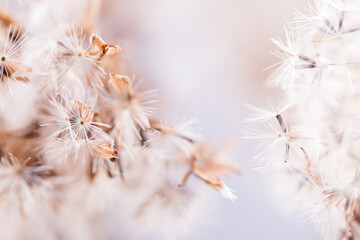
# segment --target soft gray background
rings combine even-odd
[[[251,1],[241,0],[181,0],[161,0],[145,1],[136,0],[132,1],[117,1],[116,6],[107,7],[109,15],[103,17],[105,22],[114,17],[117,31],[108,33],[108,38],[120,36],[124,41],[127,59],[132,72],[146,79],[145,83],[160,90],[157,115],[163,119],[171,121],[176,117],[183,118],[198,117],[201,122],[200,132],[204,135],[216,139],[220,143],[230,137],[241,134],[241,122],[248,114],[243,104],[248,103],[260,106],[266,105],[268,99],[277,97],[277,91],[266,87],[265,80],[271,71],[261,71],[278,60],[268,53],[275,48],[268,39],[272,37],[284,36],[283,28],[286,18],[290,19],[296,7],[302,11],[307,4],[305,0],[255,0]],[[271,181],[267,182],[262,175],[251,170],[254,166],[251,160],[256,153],[251,143],[243,141],[231,157],[245,170],[242,175],[231,179],[228,184],[236,190],[239,199],[233,204],[219,195],[217,211],[207,225],[203,225],[189,239],[322,239],[313,226],[295,213],[285,212],[280,208],[276,198],[271,194]]]

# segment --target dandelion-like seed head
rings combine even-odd
[[[109,77],[108,91],[103,94],[104,98],[104,101],[108,103],[108,111],[114,116],[113,121],[114,128],[113,129],[112,134],[117,141],[120,147],[128,149],[135,145],[142,139],[141,132],[142,132],[150,128],[150,124],[149,119],[154,110],[153,105],[157,100],[155,99],[156,95],[156,91],[141,92],[137,90],[138,86],[134,86],[132,81],[128,76],[117,74],[110,74]]]
[[[47,166],[42,164],[38,161],[31,158],[20,160],[15,157],[10,153],[6,156],[0,158],[0,175],[2,180],[0,182],[0,194],[4,200],[6,199],[5,203],[9,205],[14,205],[20,208],[19,211],[24,211],[26,207],[33,203],[35,193],[32,191],[41,187],[42,197],[47,198],[46,190],[51,189],[51,183],[46,180],[54,174],[51,166]]]
[[[105,76],[105,72],[99,63],[99,58],[90,52],[90,47],[85,40],[87,40],[82,28],[75,27],[75,23],[71,25],[66,25],[66,29],[57,29],[55,32],[55,46],[53,51],[54,59],[53,61],[57,62],[58,68],[60,73],[65,75],[65,77],[58,80],[58,87],[61,88],[65,87],[70,88],[73,81],[78,83],[79,86],[86,88],[86,86],[99,87],[103,86],[103,80]],[[70,81],[70,83],[64,82],[65,81]]]
[[[359,97],[359,59],[359,48],[357,43],[360,38],[360,23],[358,19],[359,9],[359,1],[335,1],[315,0],[306,13],[298,12],[286,31],[286,41],[277,40],[273,42],[280,48],[277,54],[280,58],[279,68],[271,75],[274,85],[281,88],[285,94],[279,106],[287,106],[280,111],[267,111],[254,108],[255,113],[248,122],[252,130],[257,123],[262,123],[262,126],[250,131],[249,137],[258,140],[261,151],[256,157],[261,169],[268,171],[277,176],[282,176],[280,182],[286,179],[297,184],[288,184],[289,191],[295,192],[296,198],[301,209],[307,209],[306,213],[309,217],[318,227],[326,239],[359,239],[359,200],[360,194],[358,186],[359,182],[359,153],[358,149],[359,141],[358,129],[359,121],[358,111]]]
[[[60,153],[65,153],[65,156],[70,156],[75,153],[75,158],[78,156],[79,152],[82,148],[86,148],[92,156],[94,154],[98,156],[109,158],[114,157],[115,151],[113,148],[113,141],[111,137],[103,131],[103,128],[109,128],[109,125],[94,121],[94,117],[95,113],[93,108],[77,100],[63,96],[58,96],[59,99],[54,99],[50,101],[50,108],[48,117],[49,121],[48,123],[44,123],[43,126],[51,127],[52,130],[49,138],[52,142],[53,147],[52,151],[56,151],[60,150]]]
[[[8,79],[12,79],[27,82],[28,80],[26,74],[32,70],[26,66],[22,63],[21,54],[23,50],[26,46],[28,42],[26,39],[25,35],[22,31],[21,27],[10,26],[7,30],[1,31],[0,42],[0,76],[1,82],[7,81]]]

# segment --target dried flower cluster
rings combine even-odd
[[[144,237],[169,239],[178,238],[196,218],[202,198],[196,187],[189,186],[189,177],[193,176],[222,193],[224,197],[235,200],[235,196],[220,178],[240,170],[225,160],[220,149],[214,151],[208,143],[203,143],[190,129],[191,121],[167,125],[153,118],[153,104],[156,100],[156,91],[141,91],[133,79],[123,74],[119,63],[122,49],[119,45],[108,43],[96,33],[93,15],[99,11],[100,1],[53,1],[25,1],[21,4],[12,2],[0,10],[0,206],[0,239],[144,239]],[[64,16],[60,9],[69,9],[68,15]]]
[[[260,168],[271,173],[272,181],[276,183],[288,194],[296,197],[298,207],[318,226],[325,239],[360,239],[360,153],[359,149],[360,127],[360,46],[360,1],[316,0],[306,13],[297,12],[286,30],[286,41],[273,40],[279,49],[276,54],[281,58],[278,67],[270,77],[271,82],[285,93],[277,109],[265,110],[254,108],[253,116],[249,118],[249,123],[263,123],[264,129],[251,132],[250,137],[260,139],[262,151],[257,157]]]

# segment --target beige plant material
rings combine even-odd
[[[91,14],[100,13],[98,2],[94,0],[85,8],[87,1],[26,1],[21,4],[13,3],[13,10],[6,12],[5,8],[0,10],[0,66],[0,207],[0,239],[110,239],[137,239],[149,236],[158,239],[176,238],[195,225],[196,219],[200,217],[201,204],[206,202],[200,187],[208,185],[219,192],[225,197],[234,201],[237,197],[221,178],[240,171],[237,167],[227,162],[222,151],[213,151],[211,145],[203,143],[191,129],[191,121],[178,122],[174,124],[163,124],[153,116],[154,105],[157,101],[156,90],[142,91],[136,80],[119,71],[118,58],[124,50],[117,44],[109,43],[95,32],[96,21]],[[26,15],[38,11],[43,8],[45,14],[54,13],[47,21],[34,22],[23,20]],[[54,11],[64,8],[77,14],[65,18]],[[168,225],[166,231],[159,222],[161,218]],[[199,186],[193,184],[196,179],[204,183]],[[109,228],[120,227],[112,233]],[[19,122],[16,128],[12,126],[14,121]],[[190,176],[196,177],[191,181]]]

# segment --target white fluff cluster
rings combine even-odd
[[[125,75],[121,62],[122,49],[119,45],[108,42],[98,35],[97,18],[102,13],[101,0],[69,1],[47,0],[29,1],[1,1],[0,14],[0,239],[177,239],[204,217],[206,203],[208,198],[199,187],[194,186],[194,177],[221,193],[225,198],[235,200],[236,196],[220,177],[239,171],[237,167],[229,163],[224,159],[222,150],[214,150],[208,143],[204,143],[191,129],[191,120],[167,125],[153,117],[153,105],[156,101],[156,91],[142,91],[135,80]],[[108,23],[108,32],[117,23]]]
[[[251,132],[249,137],[259,139],[261,152],[257,157],[260,168],[272,173],[272,182],[278,182],[274,186],[279,184],[283,190],[296,198],[298,207],[317,225],[326,239],[360,239],[360,91],[360,1],[316,0],[305,13],[297,12],[286,29],[286,40],[272,40],[278,48],[276,53],[281,59],[270,79],[274,86],[281,88],[284,94],[277,110],[264,110],[255,108],[248,122],[252,124],[262,123],[265,128]]]

